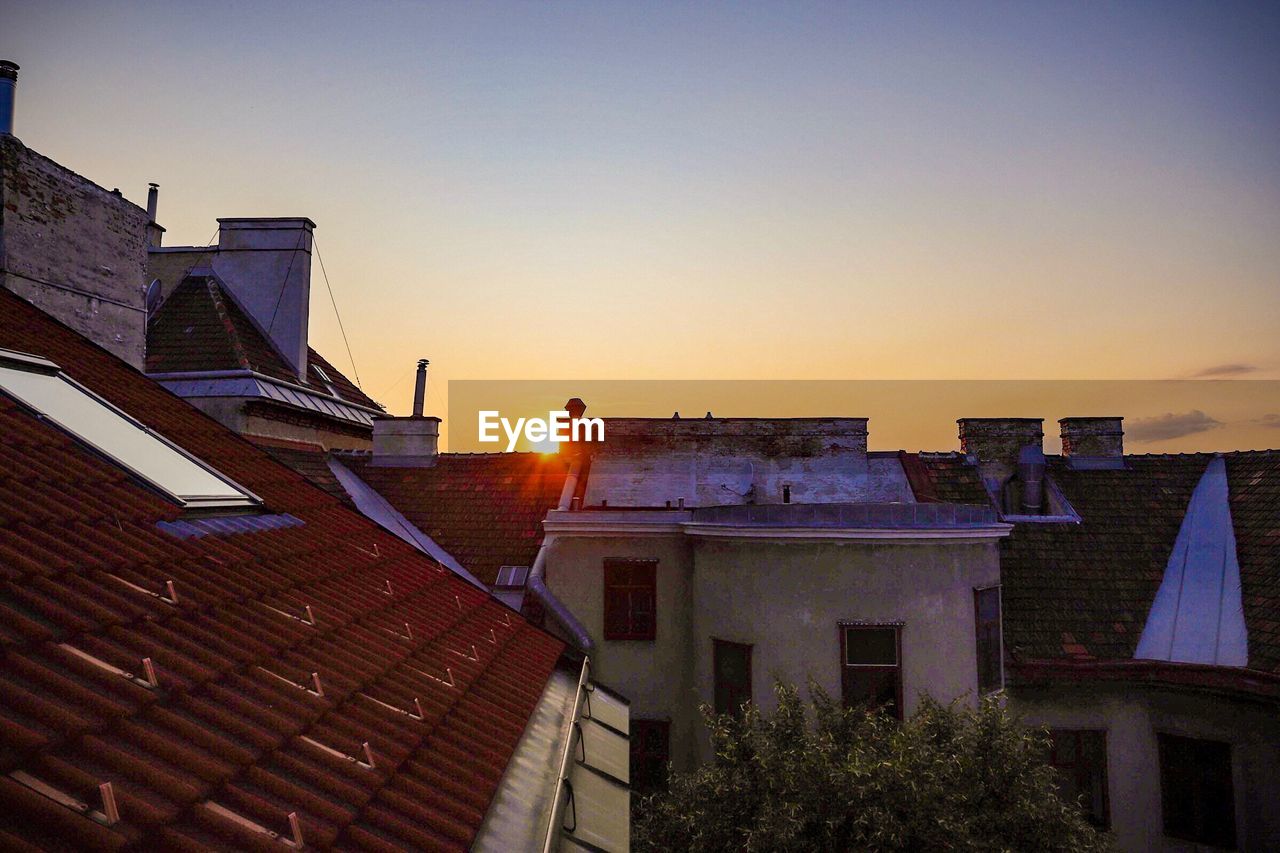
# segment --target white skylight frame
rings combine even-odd
[[[192,510],[243,510],[259,508],[263,502],[259,497],[71,378],[55,363],[39,356],[0,349],[0,391],[27,407],[180,506]]]

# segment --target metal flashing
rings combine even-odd
[[[1244,667],[1248,664],[1247,630],[1243,610],[1240,575],[1225,462],[1221,455],[1210,460],[1190,499],[1161,583],[1152,605],[1134,656],[1138,659]]]

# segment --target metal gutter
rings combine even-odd
[[[348,400],[340,396],[319,392],[313,388],[297,383],[264,374],[253,370],[237,369],[229,370],[145,373],[147,377],[158,382],[186,381],[200,379],[240,379],[249,378],[287,388],[325,399],[335,400],[346,406],[380,417],[386,417],[385,410],[368,407]]]

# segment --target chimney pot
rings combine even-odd
[[[423,417],[424,411],[426,390],[428,359],[423,358],[418,360],[416,376],[415,393],[412,413],[414,417],[419,418]]]
[[[8,60],[0,60],[0,135],[12,135],[15,109],[16,87],[17,73],[19,69],[18,64]]]

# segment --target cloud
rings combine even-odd
[[[1258,418],[1255,422],[1265,427],[1280,428],[1280,413],[1270,413]]]
[[[1208,431],[1222,425],[1223,423],[1197,409],[1182,413],[1168,413],[1154,417],[1137,419],[1127,426],[1126,431],[1127,436],[1138,442],[1155,442],[1173,439]]]
[[[1236,363],[1230,363],[1209,367],[1193,375],[1198,378],[1219,378],[1224,377],[1237,376],[1257,371],[1257,367],[1252,365]]]

